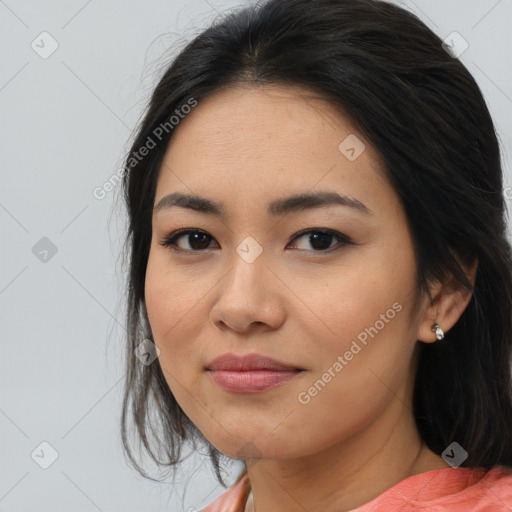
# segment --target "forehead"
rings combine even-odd
[[[175,189],[197,193],[207,191],[211,194],[262,197],[266,201],[273,195],[282,196],[283,191],[289,193],[328,187],[343,193],[368,196],[372,190],[380,189],[381,193],[392,193],[383,173],[383,163],[378,153],[354,127],[347,117],[313,92],[297,87],[262,86],[252,87],[245,86],[225,89],[199,101],[196,107],[175,128],[164,158],[158,181],[156,200],[164,194]]]

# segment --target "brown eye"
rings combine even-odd
[[[179,230],[166,237],[160,244],[164,246],[169,247],[175,250],[179,250],[192,252],[196,252],[208,249],[210,242],[213,238],[205,232],[200,230],[186,229],[188,230]],[[177,242],[183,238],[185,247],[180,246]]]
[[[330,230],[320,229],[310,229],[300,233],[294,238],[294,242],[302,238],[306,240],[304,247],[297,247],[301,250],[309,250],[311,246],[314,252],[324,252],[338,245],[340,246],[352,243],[348,237],[338,232]],[[332,245],[332,241],[337,241],[337,244]]]

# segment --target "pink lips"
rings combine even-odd
[[[286,382],[301,373],[303,369],[288,365],[258,354],[251,354],[244,356],[238,356],[233,353],[227,353],[213,360],[206,367],[214,382],[227,391],[242,393],[255,393],[270,389]]]

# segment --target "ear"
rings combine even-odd
[[[472,296],[472,292],[463,287],[451,275],[445,282],[441,283],[437,281],[432,285],[430,289],[432,297],[432,303],[427,296],[422,306],[422,310],[420,313],[420,323],[418,327],[417,340],[428,343],[432,343],[437,341],[436,335],[432,328],[433,324],[437,323],[444,333],[445,333],[455,325],[467,306]],[[472,286],[474,286],[478,264],[478,260],[476,257],[471,265],[466,265],[460,264]]]

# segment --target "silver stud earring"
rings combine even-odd
[[[432,326],[432,331],[435,333],[437,340],[442,340],[444,337],[444,333],[437,323],[434,323]]]

